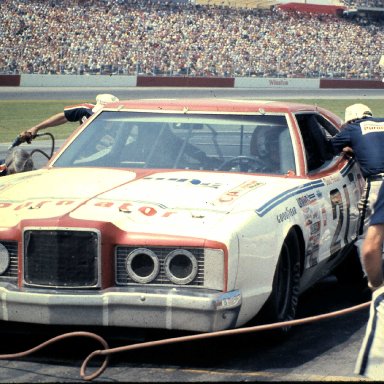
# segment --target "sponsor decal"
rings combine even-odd
[[[86,204],[87,208],[88,207],[112,208],[116,209],[120,212],[128,214],[139,213],[147,217],[151,217],[155,216],[160,217],[168,217],[178,212],[172,210],[161,204],[155,204],[153,203],[149,204],[145,202],[141,202],[137,201],[136,202],[106,201],[99,201],[97,202],[91,202]]]
[[[335,174],[328,176],[324,178],[323,179],[325,185],[330,185],[338,182],[342,180],[342,176],[339,174]]]
[[[313,204],[317,201],[317,197],[315,193],[309,193],[302,196],[300,196],[296,199],[298,204],[300,208]]]
[[[306,267],[311,267],[318,264],[319,253],[319,249],[321,230],[321,223],[320,214],[318,210],[313,207],[309,206],[302,209],[305,214],[306,218],[305,222],[306,226],[309,230],[309,236],[306,251],[307,255],[306,262]]]
[[[313,236],[313,234],[317,234],[320,233],[320,221],[319,221],[312,223],[310,226],[310,232]]]
[[[363,135],[370,133],[381,132],[383,132],[384,130],[384,122],[365,121],[360,123],[361,131]]]
[[[306,226],[309,227],[315,222],[320,221],[320,215],[319,211],[317,207],[307,206],[302,209],[302,210]]]
[[[296,199],[299,206],[302,210],[306,226],[309,232],[309,236],[307,245],[306,250],[307,257],[306,258],[306,267],[309,268],[317,264],[318,264],[319,253],[319,249],[321,230],[321,226],[322,214],[319,209],[318,204],[319,199],[321,199],[322,195],[321,191],[317,190],[317,191],[300,196]]]
[[[137,212],[147,217],[158,215],[162,217],[168,217],[177,212],[168,209],[164,206],[158,205],[151,205],[144,203],[137,202],[95,201],[86,203],[88,207],[110,208],[114,208],[119,211],[125,213],[130,213]],[[76,200],[61,200],[57,201],[47,200],[43,200],[39,201],[29,201],[21,203],[4,202],[0,202],[0,209],[8,208],[14,211],[20,211],[24,209],[39,209],[45,206],[49,205],[50,213],[55,214],[54,207],[67,206],[75,204]],[[73,207],[74,210],[77,207]]]
[[[307,249],[307,263],[306,267],[309,268],[314,266],[319,263],[318,262],[319,250],[320,237],[320,233],[312,235],[309,238]]]
[[[144,216],[149,217],[157,216],[158,217],[163,217],[165,218],[177,213],[177,211],[172,210],[163,205],[159,204],[150,204],[143,202],[126,202],[98,201],[100,202],[89,204],[88,202],[87,207],[88,205],[105,208],[114,208],[123,213],[130,214],[135,213],[139,213]]]
[[[0,202],[0,209],[5,208],[10,208],[15,211],[17,211],[25,209],[38,209],[49,204],[52,208],[52,204],[54,206],[64,206],[73,204],[76,201],[72,200],[61,200],[57,201],[47,200],[42,200],[40,201],[29,201],[21,203],[7,202]]]
[[[327,217],[326,208],[323,206],[322,206],[321,210],[322,216],[323,224],[324,228],[327,224]],[[356,200],[357,202],[357,199]]]
[[[250,180],[252,181],[247,181],[241,184],[233,189],[226,192],[218,198],[218,200],[212,204],[222,203],[226,203],[231,202],[236,199],[245,194],[251,190],[253,190],[264,184],[254,180]]]
[[[297,211],[295,207],[291,207],[291,208],[286,207],[284,211],[278,214],[277,214],[276,218],[278,223],[281,223],[289,219],[297,214]]]
[[[222,186],[222,184],[221,183],[213,182],[215,183],[209,182],[202,182],[204,181],[197,179],[181,178],[173,177],[149,176],[144,178],[143,179],[143,180],[164,181],[174,182],[181,183],[191,184],[191,185],[207,187],[216,189]]]
[[[308,207],[304,207],[302,210],[304,219],[305,221],[305,225],[308,226],[312,223],[312,218],[313,214],[311,209]]]

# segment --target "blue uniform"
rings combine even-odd
[[[348,146],[352,148],[363,174],[367,181],[365,200],[362,204],[364,208],[362,215],[362,223],[368,224],[369,219],[369,225],[384,223],[384,188],[382,182],[384,175],[378,175],[384,173],[384,118],[380,118],[366,117],[366,118],[355,120],[345,125],[341,132],[331,139],[335,152],[340,152],[344,147]],[[366,214],[366,209],[370,210],[368,200],[369,196],[372,201],[376,201],[373,207],[372,213]]]
[[[345,125],[345,126],[331,141],[336,152],[340,152],[344,147],[348,146],[352,148],[362,171],[364,177],[366,177],[384,172],[384,118],[379,118],[367,117],[367,118],[356,120]]]
[[[82,123],[87,119],[93,114],[93,108],[96,106],[92,104],[82,104],[80,105],[70,106],[64,108],[64,114],[66,118],[69,122],[78,122]]]

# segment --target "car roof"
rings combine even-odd
[[[272,112],[289,113],[303,111],[323,111],[322,109],[313,105],[293,102],[281,101],[260,100],[204,98],[188,99],[150,99],[126,100],[106,105],[106,109],[114,108],[123,109],[131,109],[150,110],[155,109],[160,110],[189,112],[200,111],[225,112],[231,112],[233,113],[240,112],[244,113],[249,112]]]
[[[319,113],[325,116],[335,125],[340,128],[343,123],[342,119],[333,112],[313,104],[308,104],[282,100],[281,101],[265,100],[235,99],[222,99],[210,97],[212,98],[193,98],[163,99],[135,99],[116,102],[106,105],[104,109],[108,109],[138,111],[149,111],[168,112],[189,113],[208,112],[241,114],[242,113],[257,113],[261,114],[268,113],[285,113],[289,114],[298,113]]]

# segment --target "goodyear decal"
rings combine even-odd
[[[269,201],[259,208],[254,211],[261,217],[268,213],[272,209],[280,204],[289,198],[315,189],[324,186],[323,180],[317,180],[305,184],[301,186],[288,190],[278,195]]]
[[[295,207],[291,207],[291,208],[286,207],[284,211],[278,214],[277,214],[276,218],[278,223],[281,223],[289,219],[297,214],[297,211]]]

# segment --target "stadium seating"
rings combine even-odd
[[[384,21],[362,16],[343,17],[337,14],[329,14],[317,6],[317,13],[307,12],[305,8],[295,9],[283,9],[283,5],[271,6],[271,0],[210,0],[180,1],[120,0],[49,0],[0,0],[0,74],[50,74],[176,76],[213,77],[304,77],[354,79],[383,79],[383,71],[378,64],[383,53]],[[377,3],[384,0],[357,0]]]

